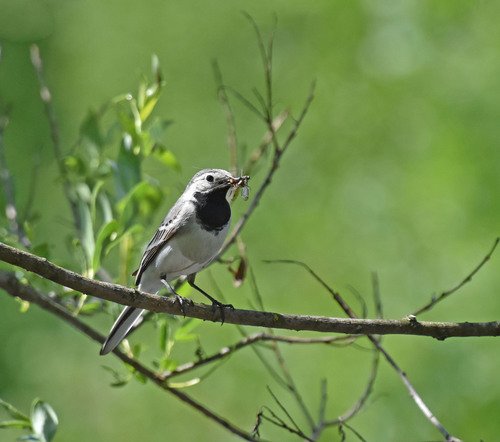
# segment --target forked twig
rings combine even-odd
[[[460,282],[452,288],[442,292],[438,297],[432,297],[431,301],[415,311],[413,314],[415,316],[419,315],[427,311],[431,310],[434,306],[462,288],[465,284],[469,283],[472,279],[491,258],[500,241],[500,237],[496,238],[492,247],[490,250],[477,266]]]
[[[334,345],[338,343],[342,343],[351,342],[361,336],[356,335],[319,337],[315,338],[307,338],[291,336],[282,336],[266,333],[257,333],[245,337],[233,345],[221,348],[218,352],[195,361],[180,365],[174,369],[162,375],[165,380],[188,372],[213,362],[229,357],[239,350],[260,342],[278,342],[290,344],[315,344]]]
[[[313,82],[308,96],[300,114],[298,119],[296,120],[285,141],[281,146],[280,150],[276,150],[270,167],[264,179],[248,207],[236,224],[218,255],[218,257],[222,256],[233,243],[258,205],[263,195],[270,184],[274,175],[280,164],[281,157],[297,134],[298,129],[303,121],[308,111],[310,105],[314,97],[315,84]]]
[[[95,330],[81,321],[81,320],[52,299],[30,286],[21,284],[14,275],[6,272],[0,272],[0,286],[11,295],[25,300],[35,304],[52,314],[58,317],[95,341],[101,344],[105,341],[105,337]],[[252,435],[240,429],[223,417],[217,414],[185,393],[169,386],[162,377],[158,375],[143,365],[137,360],[131,357],[117,348],[113,352],[118,358],[135,369],[162,389],[175,396],[227,430],[245,440],[254,441],[255,439]]]
[[[227,131],[227,141],[230,158],[230,172],[235,176],[238,172],[238,145],[235,118],[233,110],[228,98],[224,84],[222,73],[217,60],[214,60],[212,64],[217,88],[217,94],[224,111],[226,117]]]
[[[71,184],[67,176],[67,170],[64,161],[64,156],[61,145],[59,126],[57,120],[52,100],[52,95],[45,79],[43,63],[38,45],[33,44],[30,48],[31,61],[37,77],[40,91],[40,96],[49,125],[54,154],[56,161],[62,180],[64,193],[71,209],[74,223],[79,233],[82,227],[77,205],[72,195]]]
[[[18,239],[21,244],[27,248],[31,248],[31,243],[27,236],[23,226],[23,222],[19,218],[19,213],[15,195],[15,188],[13,178],[7,163],[5,152],[4,137],[4,133],[5,129],[9,123],[9,109],[7,108],[0,116],[0,178],[5,196],[6,205],[5,206],[5,214],[9,224],[10,230]]]
[[[388,352],[383,347],[376,337],[371,334],[367,334],[368,338],[372,343],[385,358],[401,378],[410,395],[417,406],[425,416],[441,433],[447,442],[455,442],[460,440],[451,435],[442,424],[434,415],[413,386],[409,380],[406,374],[399,366]],[[334,290],[309,266],[302,262],[294,260],[277,260],[268,262],[273,262],[288,263],[298,265],[302,267],[331,294],[333,298],[341,307],[348,316],[352,318],[356,317],[354,313],[347,303],[343,299],[338,292]]]

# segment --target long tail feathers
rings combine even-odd
[[[100,355],[104,355],[114,350],[125,337],[134,325],[137,322],[144,311],[143,309],[139,309],[127,306],[123,310],[113,325],[109,334],[100,351]]]

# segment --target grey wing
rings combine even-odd
[[[163,221],[148,244],[144,252],[138,269],[132,274],[136,277],[135,284],[139,284],[143,273],[155,258],[160,251],[178,230],[188,221],[189,215],[187,212],[186,208],[190,204],[183,201],[177,201],[177,202],[168,213]]]

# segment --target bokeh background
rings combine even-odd
[[[20,201],[27,200],[32,158],[40,150],[42,165],[34,204],[41,217],[36,234],[50,239],[63,262],[66,251],[62,235],[71,217],[57,178],[48,129],[29,56],[29,45],[36,41],[40,46],[65,149],[73,143],[84,115],[115,95],[134,90],[142,72],[148,72],[151,53],[160,57],[167,85],[156,113],[174,120],[165,143],[183,165],[180,173],[151,166],[150,173],[172,190],[163,204],[166,211],[195,170],[205,167],[228,167],[225,118],[216,96],[211,60],[217,57],[227,82],[244,93],[262,84],[262,70],[253,31],[240,12],[246,9],[266,31],[271,29],[274,13],[278,18],[275,46],[275,90],[277,111],[289,106],[296,115],[313,79],[317,79],[317,94],[310,112],[265,197],[242,235],[266,305],[269,310],[301,314],[341,315],[339,310],[309,277],[294,267],[264,265],[262,259],[287,258],[304,260],[354,303],[350,285],[365,297],[372,311],[370,273],[378,271],[386,318],[402,318],[437,293],[458,283],[484,256],[499,233],[500,95],[500,3],[489,1],[318,1],[312,3],[299,0],[244,2],[92,0],[0,0],[0,97],[13,106],[10,125],[5,134],[6,154],[14,174]],[[231,435],[155,387],[132,382],[124,388],[109,388],[110,376],[100,365],[120,365],[99,357],[97,346],[36,306],[23,315],[11,297],[0,293],[0,397],[26,410],[34,396],[42,397],[54,407],[61,421],[56,441],[178,440],[233,441]],[[384,342],[434,412],[452,433],[466,440],[497,440],[500,429],[499,342],[493,338],[436,341],[424,337],[387,337]],[[320,378],[328,378],[328,415],[333,417],[345,410],[363,389],[369,370],[370,353],[353,348],[283,347],[293,374],[311,410],[317,410]],[[273,405],[265,385],[270,385],[299,417],[298,411],[285,392],[278,388],[250,350],[243,350],[203,383],[189,391],[246,429],[251,429],[260,405]],[[370,441],[439,440],[439,434],[422,416],[393,371],[383,360],[374,392],[365,410],[351,424]],[[492,321],[500,317],[500,258],[498,254],[466,287],[422,318],[455,321]],[[235,103],[238,136],[248,150],[257,144],[265,128],[247,109]],[[205,324],[199,329],[203,346],[208,353],[238,339],[234,327]],[[236,290],[227,271],[214,265],[213,274],[231,303],[246,308],[250,292],[247,282]],[[266,426],[264,431],[271,440],[296,440],[293,436]],[[155,340],[154,331],[144,329],[138,338]],[[104,333],[111,323],[109,316],[97,322]],[[13,440],[19,433],[3,431],[0,440]],[[321,440],[338,440],[337,430],[330,430]],[[264,172],[263,168],[251,180],[255,189]],[[246,204],[238,199],[234,212],[241,213]],[[212,287],[206,273],[199,282]],[[147,237],[156,226],[148,226]]]

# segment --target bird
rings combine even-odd
[[[190,285],[209,299],[214,307],[219,307],[222,323],[224,320],[224,308],[234,308],[229,304],[222,304],[194,283],[197,273],[208,266],[220,250],[228,233],[231,216],[231,208],[230,204],[239,186],[243,189],[242,193],[245,198],[248,194],[248,176],[235,177],[224,169],[203,169],[195,174],[188,183],[183,193],[169,211],[144,251],[138,268],[133,274],[138,291],[154,294],[164,287],[179,301],[183,313],[185,313],[185,299],[176,293],[170,282],[184,275]],[[144,313],[144,309],[126,306],[114,323],[99,353],[104,355],[114,350],[127,335]]]

